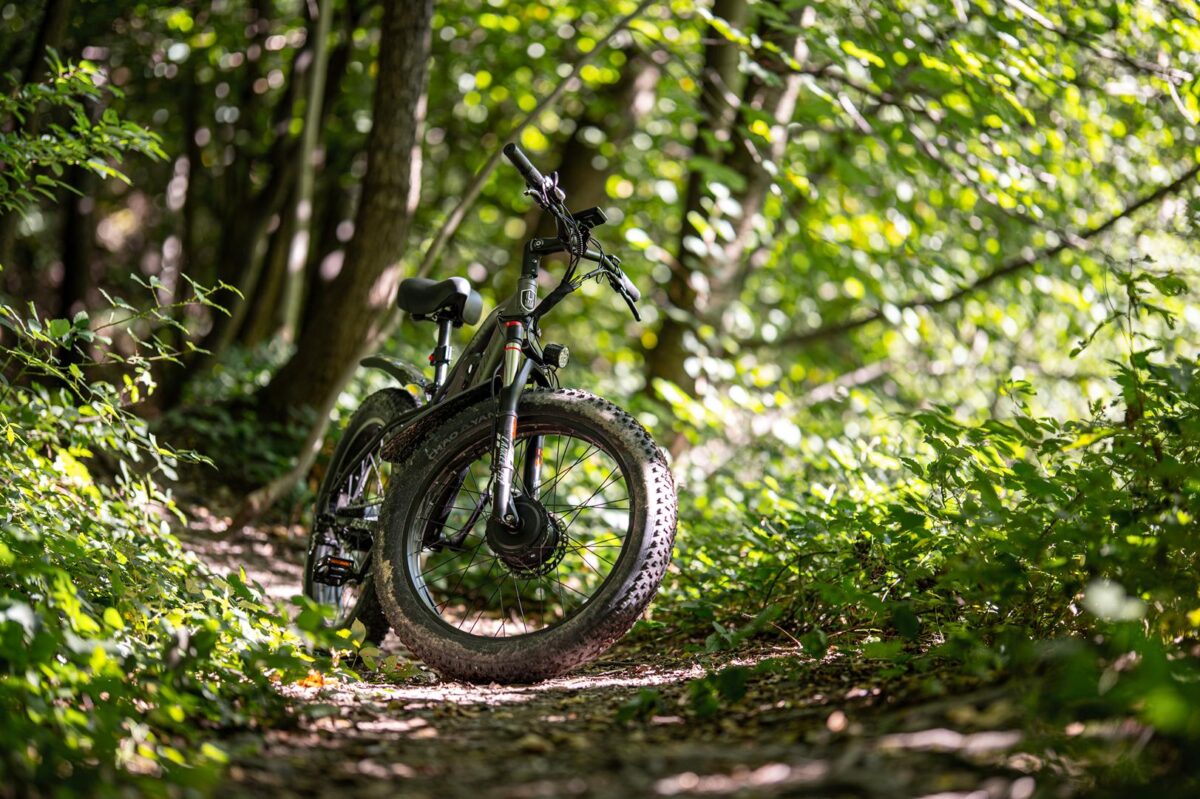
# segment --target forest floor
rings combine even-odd
[[[960,797],[974,799],[1025,799],[1033,795],[1075,796],[1096,787],[1072,758],[1030,734],[1016,689],[939,676],[944,693],[931,699],[926,677],[920,690],[913,675],[834,650],[820,662],[800,655],[797,648],[762,647],[717,655],[689,652],[684,645],[662,645],[646,632],[628,637],[597,662],[569,676],[530,686],[482,686],[444,681],[414,666],[401,678],[376,675],[357,682],[313,680],[284,688],[293,701],[290,723],[275,729],[242,733],[227,742],[234,754],[225,796],[389,796],[488,799],[495,797],[771,796]],[[298,591],[304,537],[300,528],[279,524],[248,528],[232,539],[226,531],[228,520],[197,508],[184,541],[221,574],[242,567],[272,595],[286,599]],[[754,667],[743,697],[702,719],[690,702],[694,681],[732,664]],[[1137,746],[1138,729],[1107,729],[1090,733]],[[384,649],[401,650],[391,635]]]

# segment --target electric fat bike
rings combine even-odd
[[[305,594],[334,608],[333,625],[362,622],[371,641],[381,640],[390,625],[411,651],[443,676],[477,682],[529,682],[555,676],[594,658],[628,630],[653,597],[669,563],[676,526],[677,500],[673,479],[660,448],[637,420],[615,405],[586,391],[560,388],[558,374],[570,357],[565,345],[542,342],[540,320],[588,279],[607,282],[638,319],[639,291],[590,233],[607,220],[599,207],[571,214],[555,175],[543,176],[514,143],[503,152],[526,180],[526,194],[555,219],[557,236],[531,238],[524,246],[517,291],[491,312],[456,361],[451,359],[451,330],[480,322],[483,301],[464,278],[403,280],[397,302],[414,320],[437,324],[432,381],[410,366],[376,355],[362,364],[387,372],[403,386],[417,385],[420,398],[399,387],[372,394],[352,416],[319,490],[305,571]],[[565,252],[567,266],[558,286],[539,300],[538,279],[543,256]]]

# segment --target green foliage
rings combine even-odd
[[[282,705],[274,683],[298,678],[319,665],[308,652],[311,633],[322,631],[319,609],[303,606],[295,629],[242,575],[215,576],[184,550],[170,528],[184,517],[159,480],[198,456],[167,447],[128,407],[154,388],[150,370],[155,357],[172,357],[170,350],[80,366],[75,344],[102,339],[82,313],[73,320],[36,318],[0,304],[5,344],[0,349],[0,440],[4,441],[0,498],[0,634],[0,771],[10,783],[92,792],[116,791],[122,782],[135,782],[143,793],[167,793],[166,785],[211,787],[227,757],[211,740],[218,729],[245,725],[279,714]],[[133,327],[165,309],[125,316],[119,324]],[[86,377],[84,369],[93,374],[106,367],[106,378]]]
[[[156,158],[165,158],[158,136],[135,123],[121,120],[112,108],[105,109],[96,116],[90,113],[90,106],[99,105],[107,96],[120,98],[121,90],[106,84],[101,72],[91,62],[63,63],[53,52],[47,60],[50,74],[44,81],[21,84],[0,93],[0,119],[12,120],[0,130],[0,211],[7,213],[19,210],[39,198],[54,200],[59,189],[75,190],[67,178],[66,168],[77,166],[105,178],[116,178],[128,184],[130,180],[113,165],[125,153],[140,153]]]
[[[655,689],[643,688],[638,693],[622,704],[617,713],[616,718],[617,723],[624,723],[634,721],[647,721],[664,708],[663,698],[661,692]]]
[[[215,481],[232,488],[253,488],[265,484],[291,468],[295,454],[314,420],[313,413],[297,413],[285,419],[264,419],[258,414],[253,394],[267,383],[273,371],[281,365],[285,351],[280,345],[254,349],[233,348],[203,376],[189,384],[185,404],[166,413],[158,425],[162,432],[183,445],[210,454],[216,469],[193,469],[188,478],[198,483]],[[350,389],[357,396],[357,388]]]
[[[692,713],[701,718],[715,716],[725,703],[733,703],[745,696],[747,683],[752,675],[752,670],[747,667],[732,665],[689,683],[689,690]]]
[[[831,448],[830,457],[809,463],[814,475],[834,466],[841,471],[829,487],[802,478],[788,488],[768,477],[763,490],[776,498],[769,512],[753,518],[746,541],[729,536],[719,522],[698,522],[693,542],[680,545],[689,578],[706,587],[714,641],[735,639],[711,607],[773,608],[779,624],[809,656],[822,657],[836,634],[864,656],[909,668],[949,661],[980,676],[992,677],[1033,667],[1049,675],[1041,699],[1047,713],[1131,714],[1167,734],[1200,737],[1200,700],[1195,659],[1184,655],[1200,621],[1196,542],[1200,529],[1200,360],[1147,331],[1174,326],[1173,314],[1159,303],[1186,290],[1179,279],[1143,263],[1113,269],[1109,277],[1118,288],[1097,328],[1119,330],[1126,355],[1116,362],[1108,396],[1093,399],[1086,419],[1062,420],[1031,412],[1035,389],[1025,381],[1006,384],[1007,414],[966,422],[949,406],[935,405],[908,415],[905,426],[921,443]],[[696,712],[714,713],[723,692],[711,678],[693,688]],[[755,620],[738,637],[764,629]]]
[[[645,291],[645,323],[634,324],[608,294],[590,285],[545,321],[547,337],[571,344],[574,361],[562,378],[633,405],[661,442],[682,453],[674,465],[684,489],[676,565],[648,633],[680,628],[705,652],[735,653],[769,636],[814,659],[846,651],[882,670],[951,668],[989,678],[1036,669],[1045,715],[1135,715],[1166,733],[1197,736],[1193,643],[1200,618],[1196,581],[1198,308],[1178,275],[1134,260],[1147,251],[1180,274],[1197,266],[1191,185],[1109,226],[1106,222],[1195,163],[1200,31],[1194,10],[1160,0],[1065,3],[952,0],[749,4],[744,25],[716,18],[709,3],[654,3],[519,138],[542,168],[588,166],[566,191],[604,207],[612,222],[598,232]],[[311,29],[305,4],[234,1],[221,4],[76,4],[74,42],[96,57],[0,99],[16,123],[41,110],[43,137],[17,123],[0,136],[0,206],[57,193],[65,166],[101,170],[123,151],[158,152],[156,139],[111,117],[153,121],[171,158],[140,159],[126,167],[137,189],[106,179],[92,198],[99,242],[89,267],[101,290],[125,291],[140,269],[158,296],[175,298],[174,268],[206,283],[238,282],[259,256],[267,262],[246,324],[217,363],[181,393],[200,408],[170,410],[158,433],[220,457],[220,478],[259,483],[285,470],[301,430],[257,418],[252,397],[288,354],[271,336],[292,232],[290,199]],[[120,583],[73,558],[81,609],[107,637],[151,641],[138,608],[198,601],[180,574],[158,581],[159,562],[193,573],[146,504],[171,510],[170,498],[143,484],[151,468],[168,477],[180,464],[127,409],[151,390],[153,368],[202,339],[218,310],[136,317],[113,326],[108,316],[42,321],[35,312],[10,315],[24,338],[12,349],[3,409],[14,461],[42,481],[23,507],[75,514],[60,524],[33,514],[37,529],[104,542],[103,552],[157,552]],[[402,268],[407,277],[466,186],[511,130],[632,3],[450,1],[436,3],[420,198]],[[359,189],[380,43],[377,5],[336,2],[331,75],[307,273],[313,297],[329,295],[325,268],[344,256]],[[493,172],[432,277],[467,274],[493,303],[512,288],[517,243],[535,223],[513,171]],[[64,225],[45,207],[21,228],[14,284],[48,308]],[[659,401],[642,396],[644,351],[654,352],[668,318],[684,324],[682,357],[695,391],[650,376]],[[740,671],[708,675],[688,688],[691,713],[704,717],[737,700]],[[738,72],[718,93],[706,81],[706,48],[728,41]],[[430,329],[406,324],[391,346],[417,364],[429,350]],[[0,24],[13,41],[33,35],[39,15],[10,3]],[[647,719],[664,710],[661,694],[648,690],[621,709],[622,720]],[[793,98],[785,119],[746,89],[753,78]],[[102,347],[108,366],[50,358],[59,346]],[[718,94],[733,126],[717,136],[706,102]],[[341,395],[339,414],[377,386],[363,377]],[[693,288],[695,308],[670,308],[668,286]],[[873,324],[837,333],[840,322],[870,317]],[[215,635],[236,649],[240,639],[221,624]],[[213,670],[233,675],[234,661],[222,654]],[[232,608],[249,602],[230,582]],[[19,600],[47,610],[54,597]],[[93,421],[92,406],[119,409]]]

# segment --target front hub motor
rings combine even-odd
[[[515,528],[508,527],[494,519],[489,521],[486,535],[488,546],[517,578],[532,579],[548,574],[556,568],[565,556],[567,545],[567,536],[560,520],[549,513],[541,503],[531,498],[522,496],[514,500],[518,521]]]

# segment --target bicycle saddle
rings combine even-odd
[[[473,290],[467,280],[460,276],[440,281],[424,278],[411,278],[403,280],[399,287],[397,301],[399,308],[409,313],[415,321],[450,318],[456,326],[477,324],[482,314],[482,299],[479,293]]]

